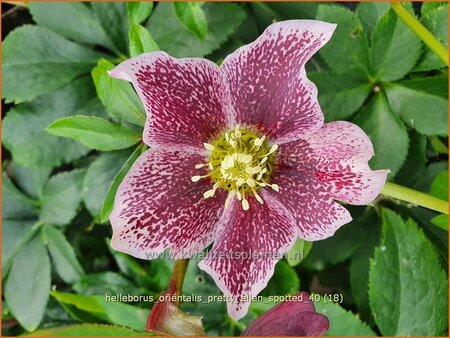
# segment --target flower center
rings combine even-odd
[[[205,148],[211,151],[208,163],[200,164],[195,165],[197,170],[206,167],[209,169],[209,173],[202,176],[193,176],[191,181],[196,182],[203,178],[209,177],[214,183],[211,189],[204,193],[204,198],[212,198],[215,194],[216,190],[220,188],[229,191],[225,204],[226,208],[234,197],[235,195],[241,203],[244,210],[249,210],[249,204],[247,198],[248,195],[254,196],[259,203],[263,204],[263,200],[257,191],[264,187],[270,187],[276,191],[280,191],[278,185],[274,184],[270,184],[270,178],[275,160],[276,155],[277,145],[271,145],[265,136],[251,130],[242,128],[239,124],[233,129],[222,134],[210,143],[204,143]]]

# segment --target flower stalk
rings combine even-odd
[[[392,2],[391,4],[392,8],[402,21],[424,42],[448,67],[449,63],[449,55],[448,50],[428,29],[424,26],[405,8],[401,2]]]
[[[177,300],[173,303],[178,307],[180,306],[179,297],[181,294],[184,280],[187,268],[189,263],[189,259],[182,259],[176,261],[174,268],[172,272],[171,276],[167,290],[167,293],[172,294],[170,295],[176,296]]]
[[[417,205],[448,215],[448,202],[427,194],[408,188],[390,182],[386,182],[386,184],[380,194],[390,197]]]

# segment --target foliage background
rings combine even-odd
[[[2,223],[2,335],[18,335],[28,332],[44,335],[140,335],[152,303],[130,303],[106,302],[105,294],[157,295],[166,288],[173,261],[142,261],[112,250],[108,247],[111,231],[107,220],[115,189],[134,160],[144,149],[139,140],[143,124],[144,111],[131,85],[107,77],[106,71],[125,58],[160,48],[177,57],[190,56],[206,57],[217,62],[241,45],[251,42],[274,20],[315,19],[338,23],[337,31],[328,45],[307,64],[308,76],[318,85],[320,102],[327,121],[347,119],[361,126],[373,141],[377,153],[371,162],[372,168],[391,168],[389,180],[448,200],[448,69],[397,17],[387,3],[338,4],[326,3],[209,3],[202,4],[139,3],[30,3],[28,8],[21,9],[2,19],[4,35],[2,72],[3,106],[2,139],[3,146]],[[341,229],[331,239],[305,244],[303,261],[283,260],[277,264],[275,274],[262,296],[283,295],[303,290],[324,295],[315,307],[331,319],[330,335],[447,335],[448,218],[431,211],[381,197],[369,207],[350,207],[354,221]],[[182,309],[201,316],[210,335],[238,335],[250,321],[274,304],[254,303],[245,319],[236,323],[226,315],[225,303],[185,302]],[[406,6],[447,46],[448,4],[436,2]],[[214,282],[191,262],[184,286],[184,294],[219,295]],[[341,304],[330,303],[329,295],[343,295]],[[12,7],[2,4],[3,13]]]

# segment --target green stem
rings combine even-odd
[[[386,182],[381,194],[400,200],[407,202],[430,209],[448,215],[448,202],[427,194],[408,188],[390,182]]]
[[[424,26],[420,22],[399,2],[392,2],[391,4],[392,8],[395,12],[406,25],[428,46],[448,67],[449,64],[449,56],[448,49]]]
[[[186,271],[188,266],[189,260],[190,259],[182,259],[176,261],[174,268],[172,272],[168,287],[167,292],[174,296],[180,296],[181,294],[183,284]],[[174,304],[179,307],[179,301],[178,301]]]

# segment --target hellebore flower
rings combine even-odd
[[[290,299],[275,306],[253,321],[244,331],[240,336],[321,336],[329,329],[329,321],[325,316],[316,312],[313,303],[306,292],[301,292]]]
[[[306,77],[305,64],[331,37],[336,25],[318,21],[293,20],[271,24],[256,41],[240,48],[225,59],[220,67],[207,59],[191,58],[175,59],[163,52],[147,53],[123,62],[109,73],[113,77],[132,82],[146,109],[147,119],[142,140],[152,148],[139,157],[118,189],[110,219],[113,230],[112,247],[145,260],[155,258],[168,248],[173,258],[187,258],[201,251],[214,242],[212,249],[198,267],[211,275],[228,300],[228,314],[237,320],[247,313],[251,298],[263,290],[273,273],[276,262],[291,248],[298,237],[311,241],[330,237],[341,226],[351,221],[350,213],[334,200],[357,205],[368,204],[379,194],[386,180],[387,170],[371,171],[367,162],[375,154],[368,136],[356,125],[341,121],[324,124],[324,118],[318,103],[316,86]]]

